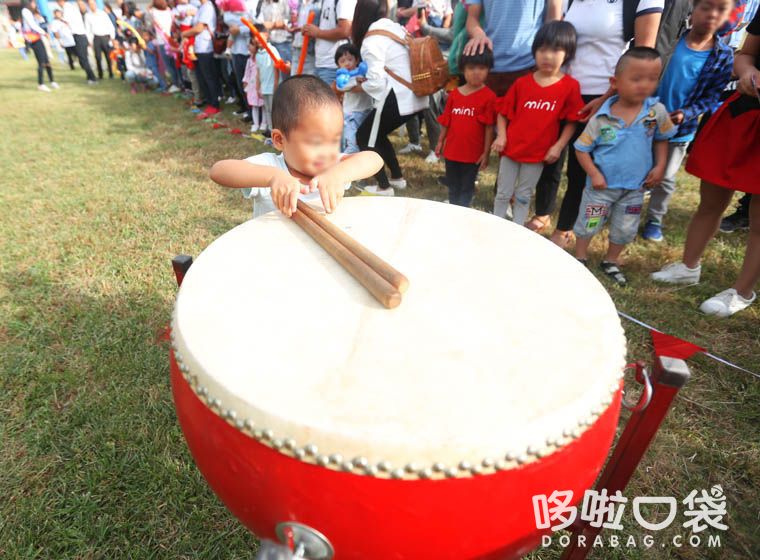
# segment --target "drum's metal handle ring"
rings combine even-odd
[[[624,370],[635,369],[635,377],[636,381],[644,386],[643,391],[636,403],[632,404],[626,401],[625,396],[625,389],[623,395],[622,405],[627,409],[633,412],[640,412],[647,408],[652,399],[653,389],[650,376],[645,364],[639,360],[638,362],[627,364]]]

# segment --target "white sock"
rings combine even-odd
[[[259,128],[260,118],[260,111],[258,107],[252,107],[251,109],[252,123],[252,127],[257,128]]]

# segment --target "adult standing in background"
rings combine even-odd
[[[33,52],[38,65],[37,71],[38,81],[38,90],[45,92],[51,92],[50,88],[44,84],[44,73],[47,72],[51,88],[58,89],[58,85],[54,80],[52,69],[43,40],[46,32],[40,25],[37,19],[39,14],[36,2],[35,0],[29,0],[24,6],[21,13],[22,21],[22,31],[24,39]]]
[[[196,73],[201,91],[207,104],[206,109],[196,118],[203,119],[212,116],[220,112],[220,98],[222,93],[218,69],[214,59],[213,40],[213,33],[216,28],[216,12],[212,0],[200,0],[201,4],[193,19],[193,27],[183,32],[182,37],[195,37],[194,49],[197,58]]]
[[[88,52],[88,48],[89,44],[82,14],[81,9],[77,2],[62,0],[57,0],[57,4],[62,11],[64,19],[69,26],[73,35],[75,46],[75,52],[80,66],[85,72],[88,84],[92,85],[96,83],[96,78],[89,63]]]
[[[352,26],[357,0],[323,0],[318,25],[308,24],[304,26],[303,33],[316,40],[315,45],[315,57],[316,75],[325,82],[331,85],[335,80],[337,69],[334,56],[339,45],[344,43],[351,35]]]
[[[591,2],[577,0],[571,3],[564,19],[573,24],[577,32],[577,45],[576,56],[571,64],[569,72],[580,83],[582,95],[585,105],[581,112],[585,123],[614,92],[610,85],[616,63],[631,41],[637,46],[655,47],[665,0],[616,0],[612,2]],[[545,166],[536,190],[536,215],[525,225],[530,229],[539,231],[549,226],[551,214],[554,208],[564,162],[567,157],[567,172],[568,184],[561,206],[556,228],[551,240],[564,249],[573,240],[572,230],[576,220],[587,175],[578,162],[574,149],[566,149],[556,163]],[[583,132],[584,126],[579,126],[567,146],[571,147],[577,138]]]
[[[95,0],[89,0],[88,4],[89,10],[84,18],[86,30],[89,40],[93,47],[97,70],[99,79],[103,80],[103,72],[101,56],[105,57],[105,64],[109,74],[109,78],[113,79],[113,70],[110,61],[110,55],[112,48],[112,41],[115,37],[115,29],[107,13],[98,7]]]
[[[149,13],[151,17],[156,38],[156,42],[161,59],[168,72],[172,84],[168,91],[171,93],[176,93],[180,91],[179,86],[181,82],[175,59],[169,52],[170,46],[168,41],[171,35],[171,31],[173,22],[173,14],[166,1],[167,0],[153,0]]]
[[[292,35],[288,29],[290,25],[291,17],[291,12],[287,0],[261,0],[264,2],[260,7],[260,13],[257,21],[263,24],[269,32],[269,42],[274,45],[282,60],[289,62],[292,60]],[[288,77],[286,73],[282,73],[282,79]]]
[[[357,143],[362,150],[372,149],[380,155],[390,172],[390,180],[383,167],[376,176],[379,185],[366,187],[366,191],[379,195],[393,196],[396,188],[403,189],[407,186],[393,146],[387,136],[429,106],[429,96],[416,96],[411,89],[391,76],[390,71],[407,81],[411,81],[410,55],[408,48],[392,38],[380,33],[389,33],[403,40],[407,34],[404,27],[386,17],[387,5],[385,0],[358,0],[353,17],[352,41],[360,50],[362,59],[368,65],[366,80],[357,85],[358,89],[368,94],[373,100],[374,108],[357,130]]]
[[[546,22],[560,19],[562,15],[562,0],[468,0],[466,29],[471,38],[462,51],[466,54],[481,53],[486,45],[492,49],[494,57],[494,69],[490,72],[486,84],[499,96],[503,96],[515,80],[530,71],[535,66],[531,48],[534,37],[541,26]],[[480,24],[481,13],[485,19],[485,29]]]
[[[250,30],[241,21],[243,17],[250,17],[242,0],[220,0],[219,4],[223,11],[223,19],[229,30],[230,36],[233,40],[231,48],[231,65],[235,80],[238,97],[239,110],[238,115],[247,115],[250,111],[245,90],[242,84],[249,53]]]
[[[319,8],[318,0],[302,0],[298,9],[298,13],[296,22],[296,26],[292,29],[293,33],[293,50],[292,59],[297,61],[300,60],[301,50],[303,49],[304,41],[303,27],[307,24],[309,15],[313,12],[318,12]],[[307,46],[307,52],[304,59],[303,74],[315,74],[315,54],[314,40],[309,40]]]

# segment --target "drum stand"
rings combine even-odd
[[[638,403],[632,406],[624,402],[625,406],[631,410],[631,415],[596,485],[596,491],[606,490],[609,495],[624,490],[667,414],[676,395],[689,379],[690,373],[684,360],[656,355],[651,379],[642,363],[633,364],[636,370],[636,380],[645,386]],[[592,527],[588,521],[578,520],[571,526],[572,536],[570,543],[562,555],[561,560],[584,560],[592,547],[595,538],[601,531],[601,527]]]
[[[622,403],[631,411],[631,415],[596,485],[596,491],[606,490],[608,495],[624,490],[669,411],[675,397],[691,376],[684,360],[661,356],[655,356],[653,371],[650,377],[644,364],[640,362],[627,366],[635,369],[636,381],[645,387],[636,404]],[[283,545],[263,541],[256,560],[296,560],[300,558],[312,560],[330,560],[335,552],[325,537],[310,527],[293,522],[280,524],[276,532]],[[601,527],[592,527],[588,521],[578,520],[572,526],[572,540],[562,555],[561,560],[585,560],[597,535],[601,532]],[[194,261],[189,255],[180,255],[171,260],[178,287]]]

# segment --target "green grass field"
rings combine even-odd
[[[207,179],[207,170],[217,159],[246,157],[264,148],[253,140],[236,137],[194,121],[182,100],[150,94],[133,96],[119,79],[88,88],[81,72],[55,67],[62,89],[49,95],[35,91],[35,64],[22,62],[16,51],[0,50],[0,113],[4,134],[0,144],[0,465],[0,559],[131,558],[252,558],[257,542],[216,499],[193,464],[175,416],[169,385],[167,344],[156,339],[168,323],[176,287],[169,261],[177,253],[197,254],[221,234],[250,217],[250,206],[239,194],[216,187]],[[760,558],[760,381],[699,356],[689,362],[693,375],[627,490],[626,496],[673,496],[681,500],[692,490],[721,484],[728,498],[728,531],[721,534],[723,548],[600,549],[593,558]],[[702,285],[684,288],[654,286],[647,279],[647,273],[680,254],[686,223],[697,201],[695,181],[684,174],[668,220],[667,243],[634,243],[628,252],[629,289],[609,288],[619,308],[670,333],[687,338],[754,371],[760,371],[760,304],[726,321],[703,317],[696,309],[701,300],[730,285],[741,262],[746,234],[719,236],[707,252]],[[443,200],[447,194],[435,181],[443,166],[428,167],[419,156],[401,159],[411,186],[404,195]],[[645,330],[625,323],[631,359],[648,358],[651,350]],[[492,204],[491,188],[481,188],[475,204],[483,210]],[[628,510],[624,516],[625,534],[642,535]],[[533,559],[559,558],[559,546],[536,551]],[[680,517],[657,541],[682,533]],[[493,168],[481,178],[481,185],[493,185]],[[598,258],[603,239],[593,245]]]

